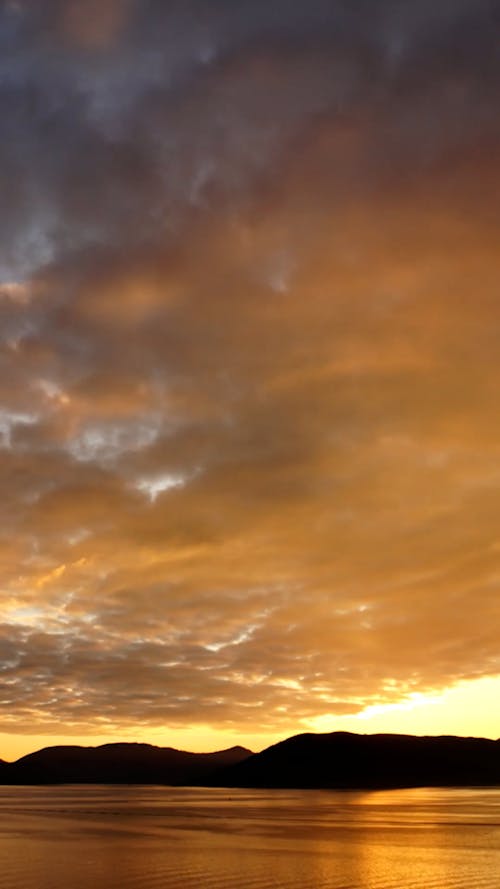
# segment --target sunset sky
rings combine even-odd
[[[499,0],[0,0],[0,581],[0,757],[11,759],[45,744],[139,740],[200,751],[243,743],[256,749],[301,730],[402,731],[500,736],[500,73]]]

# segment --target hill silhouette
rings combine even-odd
[[[216,773],[210,781],[220,786],[282,788],[386,788],[420,786],[500,785],[500,741],[476,738],[463,738],[451,736],[425,737],[389,734],[360,735],[343,732],[326,734],[303,734],[292,737]]]
[[[0,761],[0,784],[116,783],[272,788],[302,788],[375,789],[420,786],[500,786],[500,740],[448,736],[426,737],[390,734],[360,735],[344,732],[325,734],[300,734],[278,743],[256,754],[240,746],[213,753],[194,753],[136,743],[113,743],[96,747],[64,746],[49,747],[23,757],[13,764]]]
[[[69,746],[54,746],[29,754],[10,764],[6,763],[0,769],[0,782],[11,784],[92,783],[124,783],[185,785],[205,783],[210,775],[222,767],[239,762],[251,755],[251,751],[239,746],[213,753],[192,753],[169,748],[162,748],[147,744],[131,743],[113,743],[95,747]]]

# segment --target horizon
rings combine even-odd
[[[244,744],[233,744],[227,747],[195,750],[180,748],[168,743],[162,744],[143,741],[123,741],[119,739],[92,744],[76,743],[55,743],[31,750],[23,754],[15,760],[8,760],[0,755],[0,760],[8,765],[13,764],[28,755],[50,749],[56,749],[70,747],[85,750],[96,750],[102,747],[125,746],[139,746],[170,750],[185,753],[192,753],[202,755],[207,755],[226,752],[235,749],[245,750],[251,755],[262,752],[270,747],[278,745],[284,742],[303,735],[312,736],[346,735],[362,737],[373,737],[382,736],[386,737],[419,738],[427,739],[446,738],[457,740],[489,740],[495,742],[500,742],[500,738],[490,738],[478,735],[460,735],[445,733],[428,734],[424,733],[390,732],[366,732],[343,729],[336,729],[329,732],[311,731],[298,732],[273,741],[260,750],[251,749]]]
[[[500,330],[498,225],[500,140],[497,25],[499,0],[358,0],[262,0],[165,2],[132,0],[8,0],[0,5],[0,184],[5,210],[0,221],[0,578],[0,755],[13,760],[48,740],[134,740],[192,750],[243,745],[256,750],[298,731],[348,731],[500,737],[499,446]]]

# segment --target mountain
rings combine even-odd
[[[500,741],[449,736],[423,737],[384,734],[358,735],[345,732],[337,732],[329,734],[301,734],[274,745],[240,762],[222,769],[210,778],[210,784],[229,787],[305,788],[386,788],[420,786],[500,785]]]
[[[116,743],[96,747],[62,746],[49,747],[28,755],[11,764],[0,761],[0,784],[114,783],[283,788],[369,788],[374,789],[419,786],[437,786],[500,785],[500,741],[449,736],[423,737],[384,734],[367,735],[337,732],[329,734],[303,734],[292,737],[255,754],[240,746],[214,753],[198,754],[144,744]]]
[[[181,785],[204,784],[215,771],[239,762],[251,755],[251,751],[239,746],[213,753],[191,753],[169,748],[161,748],[147,744],[125,743],[113,743],[95,747],[67,746],[49,747],[25,756],[11,764],[4,764],[6,768],[0,768],[0,782],[11,784],[92,783],[127,783]]]

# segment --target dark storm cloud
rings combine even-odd
[[[498,670],[496,582],[499,546],[495,524],[499,459],[496,400],[499,378],[495,276],[497,261],[498,58],[493,38],[500,8],[495,2],[261,3],[17,2],[0,5],[0,187],[4,211],[0,220],[0,436],[3,521],[0,548],[4,594],[1,685],[6,724],[91,726],[96,714],[111,724],[206,722],[280,727],[323,713],[354,712],[365,705]]]

